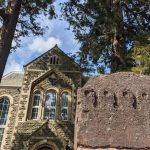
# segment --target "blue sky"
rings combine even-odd
[[[19,48],[14,52],[13,52],[10,54],[6,65],[4,74],[6,74],[12,71],[23,71],[23,66],[51,48],[56,44],[66,53],[75,53],[79,48],[79,44],[74,38],[73,32],[71,30],[67,30],[68,26],[69,26],[67,22],[65,21],[61,21],[58,19],[54,20],[50,20],[45,17],[41,17],[40,22],[41,22],[41,26],[46,26],[46,24],[49,28],[43,36],[32,36],[24,38],[22,38],[21,43],[21,47]],[[55,1],[56,7],[57,5],[56,9],[57,13],[60,13],[60,9],[58,3],[63,0],[58,0],[57,3]]]

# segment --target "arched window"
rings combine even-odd
[[[39,91],[38,91],[34,94],[33,101],[32,110],[31,119],[37,119],[38,115],[39,108],[40,104],[40,95],[41,95]]]
[[[45,105],[44,114],[44,119],[46,119],[55,120],[56,112],[56,92],[52,90],[46,93]]]
[[[4,132],[5,126],[7,119],[9,109],[10,103],[8,98],[6,97],[4,97],[0,99],[0,146],[1,144]]]
[[[61,120],[67,121],[68,119],[68,108],[69,94],[66,92],[62,94],[61,101]]]

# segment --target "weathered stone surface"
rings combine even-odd
[[[22,149],[26,146],[30,150],[31,150],[34,145],[39,142],[43,140],[49,141],[54,143],[56,145],[61,149],[66,143],[67,140],[68,142],[70,147],[73,147],[73,138],[74,128],[74,124],[67,122],[58,122],[42,120],[27,120],[29,121],[21,122],[19,123],[17,127],[17,131],[15,134],[15,139],[13,142],[14,148],[13,146],[12,150],[18,150]]]
[[[133,73],[127,72],[122,72],[109,75],[100,75],[93,77],[91,77],[84,87],[78,90],[78,96],[76,116],[76,123],[75,148],[79,150],[88,148],[93,149],[107,148],[126,149],[141,149],[145,148],[150,149],[150,76],[138,75]]]

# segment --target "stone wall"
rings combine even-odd
[[[24,66],[24,74],[20,75],[20,73],[11,73],[5,76],[2,81],[0,85],[0,97],[7,96],[10,100],[10,108],[8,113],[7,122],[1,148],[0,149],[5,150],[34,150],[40,148],[44,145],[44,146],[48,146],[55,150],[65,150],[67,146],[69,149],[73,149],[74,130],[75,108],[76,110],[77,89],[81,84],[81,77],[80,68],[78,64],[77,64],[62,51],[56,46],[31,62]],[[56,115],[55,120],[51,121],[45,121],[44,116],[45,105],[46,93],[51,90],[55,90],[57,94],[56,107]],[[35,91],[40,91],[40,102],[38,110],[38,115],[36,119],[31,119],[32,109]],[[62,120],[61,115],[63,106],[62,105],[62,99],[63,93],[68,93],[68,121]],[[50,79],[57,81],[57,84],[51,83]],[[50,58],[55,58],[52,62]],[[57,58],[57,64],[56,61],[56,56]]]
[[[16,130],[15,134],[15,138],[13,142],[13,146],[12,150],[33,150],[37,149],[37,147],[47,143],[48,145],[53,146],[55,150],[64,150],[66,146],[73,147],[73,138],[74,132],[73,134],[74,127],[75,111],[77,92],[76,92],[78,87],[81,83],[81,79],[80,70],[79,66],[75,63],[65,54],[56,46],[49,51],[45,53],[24,67],[25,71],[21,91],[18,112]],[[43,122],[45,122],[44,115],[46,93],[51,90],[55,90],[57,94],[56,107],[56,114],[55,121],[52,121],[55,126],[51,126],[51,121],[49,121],[49,124],[46,129],[43,129]],[[61,97],[63,92],[69,93],[68,106],[68,121],[61,121]],[[40,91],[40,101],[37,119],[33,120],[31,119],[33,100],[34,95],[35,91]],[[50,64],[50,57],[55,56],[59,57],[59,64]],[[58,82],[55,84],[49,83],[49,79],[54,79]],[[68,126],[72,126],[73,130],[69,130]],[[30,133],[30,135],[26,135],[27,129]],[[33,127],[34,133],[30,132]],[[44,134],[47,133],[48,135]]]
[[[47,78],[53,73],[57,74],[60,80],[61,79],[67,84],[71,86],[72,94],[72,101],[74,104],[73,108],[72,108],[74,112],[73,113],[75,112],[76,96],[76,92],[77,88],[81,85],[81,78],[80,67],[70,58],[65,54],[56,46],[42,55],[41,56],[25,66],[25,70],[23,82],[21,92],[20,104],[19,108],[18,117],[18,121],[26,121],[27,116],[27,112],[29,104],[30,96],[31,98],[31,93],[35,85],[36,85],[41,81],[42,81]],[[50,63],[50,57],[54,55],[57,55],[59,58],[60,64],[52,65]],[[73,122],[74,120],[75,114],[73,114],[72,119],[73,117]]]
[[[12,142],[13,138],[14,131],[15,129],[16,117],[18,110],[19,99],[20,93],[20,88],[16,87],[0,87],[0,98],[5,97],[7,97],[10,101],[10,105],[7,120],[5,127],[5,130],[4,131],[2,144],[0,149],[5,150],[10,150],[12,146],[13,146],[11,142]]]
[[[66,145],[66,144],[71,148],[73,148],[73,138],[74,124],[67,122],[58,122],[42,120],[29,120],[25,122],[20,122],[17,127],[17,131],[15,134],[15,139],[13,142],[13,146],[11,150],[33,150],[37,149],[37,146],[40,146],[44,144],[46,144],[56,147],[53,149],[58,150],[64,150]]]
[[[78,96],[75,127],[76,132],[75,139],[75,150],[87,150],[98,149],[96,150],[107,149],[111,150],[118,149],[146,149],[144,148],[150,149],[150,76],[138,75],[133,73],[127,72],[123,73],[117,73],[109,75],[99,75],[91,78],[86,84],[83,88],[78,90]]]

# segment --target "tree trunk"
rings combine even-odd
[[[111,70],[112,68],[111,72],[114,72],[122,70],[126,67],[125,56],[126,52],[125,54],[125,43],[123,33],[123,21],[121,8],[120,4],[120,0],[112,0],[112,11],[114,19],[114,25],[112,31],[113,29],[112,45],[112,63]]]
[[[11,7],[7,15],[6,13],[5,16],[3,26],[1,30],[0,45],[0,82],[5,68],[5,67],[10,51],[12,42],[14,35],[16,27],[18,20],[19,15],[21,7],[22,0],[17,0],[14,2],[14,6],[13,4],[9,7]],[[11,10],[12,8],[12,12]]]

